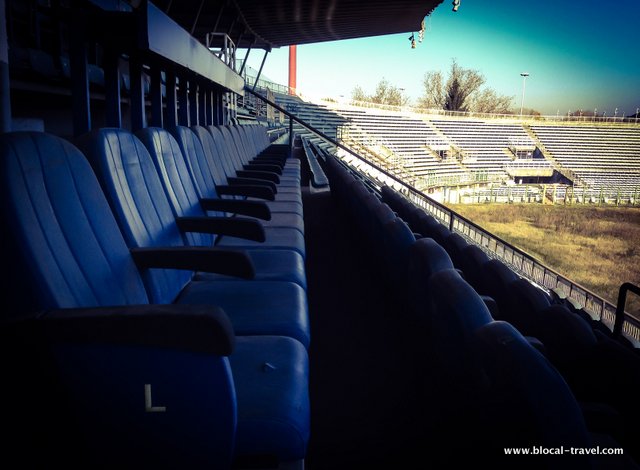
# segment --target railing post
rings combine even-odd
[[[293,120],[291,116],[289,116],[289,156],[292,157],[293,155],[293,146],[294,142],[293,133]]]
[[[620,287],[616,309],[615,319],[614,323],[613,334],[614,337],[621,337],[623,329],[625,318],[625,309],[627,294],[628,290],[636,294],[636,295],[640,295],[640,287],[637,286],[630,283],[624,283]]]

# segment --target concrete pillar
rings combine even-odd
[[[289,81],[288,86],[290,95],[296,95],[297,93],[296,88],[297,90],[297,46],[292,44],[289,48]]]

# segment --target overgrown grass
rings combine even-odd
[[[620,285],[624,282],[640,283],[640,208],[535,205],[531,204],[473,204],[469,205],[449,205],[452,209],[493,233],[532,255],[554,270],[601,296],[615,305]],[[627,311],[640,318],[640,298],[630,293],[627,303]]]

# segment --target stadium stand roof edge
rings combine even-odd
[[[184,0],[177,2],[170,0],[155,0],[154,4],[196,37],[202,40],[208,33],[217,32],[226,33],[241,48],[251,47],[269,50],[274,47],[375,36],[402,32],[419,31],[421,20],[441,4],[443,0],[399,0],[392,2],[381,0],[371,0],[365,3],[358,0],[312,0],[292,3],[273,0],[216,0],[204,2],[197,0]]]

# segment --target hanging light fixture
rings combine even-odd
[[[453,0],[452,3],[453,6],[452,11],[457,12],[460,5],[460,0]]]
[[[412,35],[408,38],[411,43],[411,48],[414,49],[416,48],[416,45],[415,36],[413,32]]]

